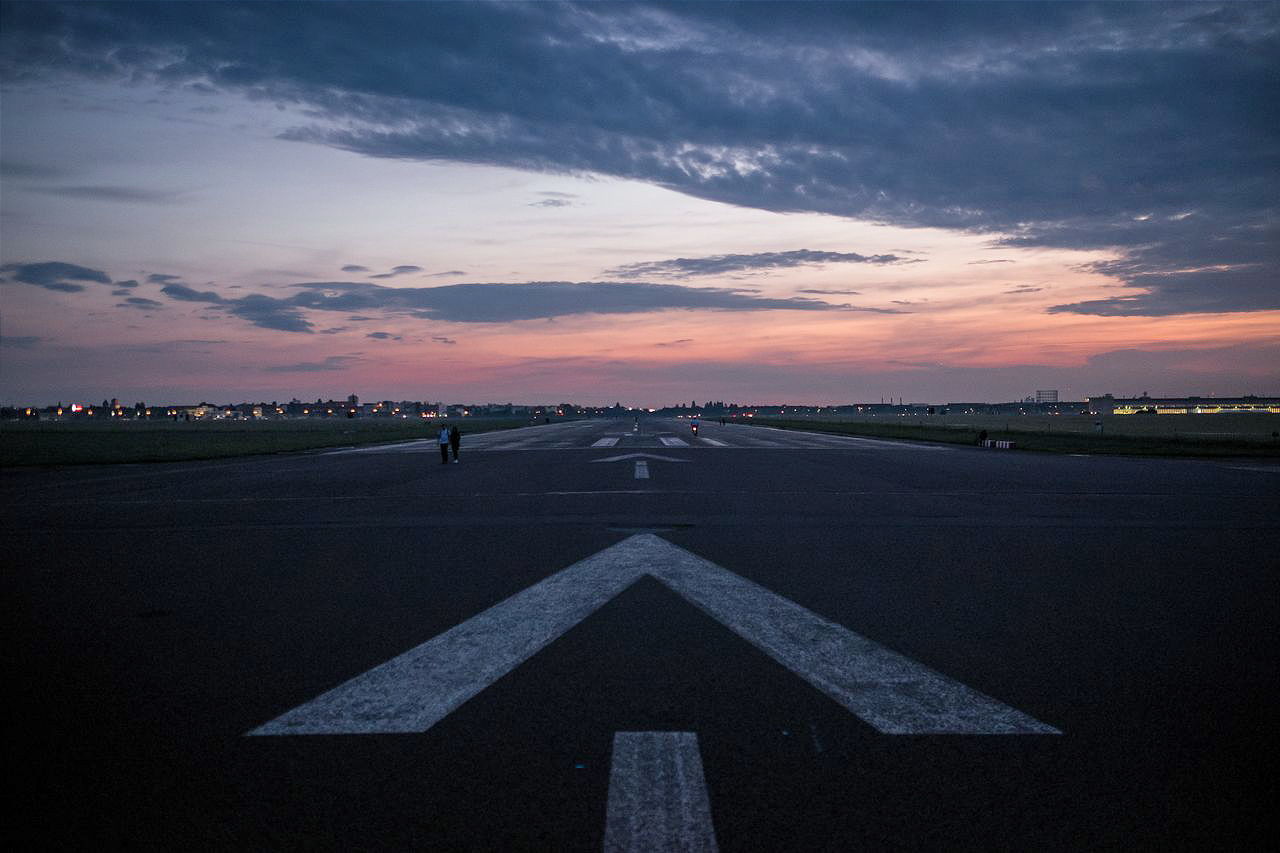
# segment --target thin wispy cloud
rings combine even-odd
[[[891,254],[869,255],[801,249],[788,251],[747,254],[727,254],[690,258],[678,258],[621,265],[605,271],[606,276],[616,278],[643,277],[685,278],[698,276],[721,275],[732,272],[771,270],[831,264],[864,264],[881,265],[920,262],[916,259],[907,259]]]
[[[226,301],[216,291],[198,291],[186,285],[178,283],[167,284],[161,288],[161,293],[171,298],[179,301],[217,303],[222,303]],[[166,280],[173,277],[165,276]]]
[[[361,359],[357,356],[338,355],[327,357],[321,361],[315,362],[302,362],[291,364],[262,367],[263,371],[271,373],[307,373],[343,371]]]
[[[185,194],[181,192],[143,188],[139,187],[82,185],[72,186],[28,187],[27,189],[45,194],[83,201],[97,201],[121,203],[170,205],[178,203],[183,200]]]
[[[414,265],[399,265],[392,268],[389,272],[370,275],[369,278],[376,279],[386,279],[414,273],[422,272],[424,268]]]
[[[152,299],[141,297],[128,297],[116,306],[142,310],[155,310],[163,307],[163,303]]]

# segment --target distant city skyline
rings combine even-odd
[[[896,398],[925,403],[1018,400],[1050,388],[1064,401],[1096,396],[1262,396],[1280,394],[1280,83],[1280,4],[736,4],[228,3],[3,3],[0,14],[0,402],[17,405],[113,398],[171,403],[340,398],[357,389],[379,399],[554,402],[655,408],[690,398],[833,405]]]

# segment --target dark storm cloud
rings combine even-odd
[[[181,200],[181,194],[177,192],[147,189],[134,187],[108,186],[55,186],[34,188],[41,193],[80,200],[154,204],[172,204]]]
[[[389,272],[378,274],[370,275],[369,278],[376,279],[385,279],[407,274],[418,272],[422,272],[422,268],[415,265],[399,265],[392,268]]]
[[[388,332],[373,332],[367,334],[365,337],[378,340],[393,340],[398,341],[402,340],[402,337]]]
[[[176,282],[180,280],[182,276],[167,274],[150,274],[147,278],[148,283],[153,283],[166,284],[170,282]]]
[[[118,288],[135,288],[139,287],[139,282],[133,279],[127,280],[115,281],[114,286]]]
[[[105,272],[65,262],[40,262],[42,263],[10,264],[0,267],[0,271],[7,272],[13,281],[61,292],[80,292],[86,288],[82,285],[73,282],[85,281],[111,285],[112,278]]]
[[[0,75],[31,83],[61,73],[209,87],[302,108],[311,121],[285,136],[380,157],[479,163],[564,174],[599,174],[644,181],[697,197],[772,211],[812,211],[912,226],[935,226],[1014,234],[1018,245],[1115,250],[1125,262],[1102,271],[1133,289],[1121,298],[1058,306],[1062,312],[1150,314],[1277,308],[1277,259],[1249,260],[1264,231],[1274,231],[1280,195],[1280,7],[1275,4],[786,4],[784,15],[775,4],[391,4],[371,10],[367,4],[5,4],[0,9]],[[1184,240],[1184,217],[1192,210],[1200,238]]]
[[[352,264],[342,266],[341,271],[350,273],[363,272],[369,272],[369,268],[361,265]]]
[[[835,263],[865,263],[877,265],[918,262],[889,254],[866,255],[801,249],[788,251],[747,254],[728,254],[694,258],[680,258],[628,264],[607,270],[604,274],[610,277],[635,277],[652,276],[678,278],[719,274],[747,270],[763,270]]]

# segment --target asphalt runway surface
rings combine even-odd
[[[0,492],[11,642],[11,777],[24,793],[10,804],[19,826],[52,846],[148,849],[588,850],[615,849],[825,850],[1270,849],[1275,828],[1280,590],[1280,470],[1274,463],[1061,456],[814,435],[705,421],[696,440],[683,421],[594,420],[464,437],[460,464],[442,465],[431,442],[199,463],[5,471]]]

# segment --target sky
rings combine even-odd
[[[1280,3],[1191,3],[10,3],[0,4],[0,403],[229,401],[330,398],[661,405],[693,400],[808,403],[1012,401],[1051,388],[1068,400],[1094,395],[1280,395]]]

